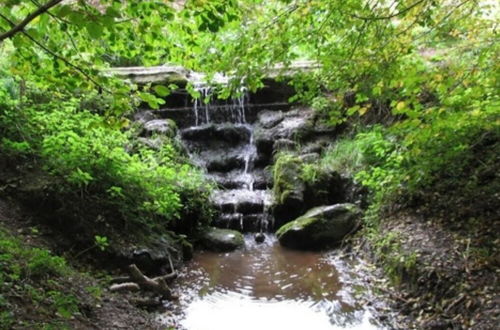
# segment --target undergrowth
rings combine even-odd
[[[160,229],[181,218],[183,214],[196,210],[198,223],[208,222],[211,213],[207,202],[211,187],[206,183],[201,172],[192,166],[176,148],[173,139],[167,140],[159,151],[149,149],[135,141],[135,130],[126,129],[129,125],[128,120],[98,115],[98,110],[107,105],[84,101],[92,96],[73,96],[53,94],[50,100],[44,95],[47,91],[28,84],[24,87],[30,95],[21,96],[16,82],[11,79],[4,79],[0,85],[0,131],[2,137],[0,141],[0,156],[17,165],[27,164],[31,167],[42,169],[49,179],[43,189],[52,192],[67,210],[67,214],[75,213],[83,217],[88,213],[97,218],[101,214],[109,214],[125,227]],[[92,210],[83,214],[78,209],[87,203],[92,203]],[[95,108],[86,108],[91,103]],[[71,221],[79,221],[78,217]]]
[[[24,328],[39,329],[69,329],[69,321],[71,317],[81,315],[79,308],[76,290],[72,291],[71,286],[63,284],[68,278],[76,276],[74,270],[67,265],[65,259],[53,255],[46,249],[28,247],[19,240],[8,233],[4,228],[0,227],[0,290],[0,329]]]

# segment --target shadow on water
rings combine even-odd
[[[348,267],[330,253],[324,252],[301,251],[289,250],[281,247],[273,235],[266,235],[266,241],[260,245],[254,242],[252,236],[247,236],[245,249],[229,253],[217,253],[205,251],[197,253],[192,261],[187,264],[176,284],[176,290],[182,295],[177,308],[182,312],[180,326],[190,330],[261,329],[286,330],[303,329],[319,330],[326,329],[380,329],[371,320],[371,313],[354,301],[351,288],[341,278],[354,275],[347,272]]]

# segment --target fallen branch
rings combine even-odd
[[[178,276],[177,272],[172,272],[172,273],[156,277],[153,278],[154,281],[163,280],[167,282],[168,283],[170,282]]]
[[[138,268],[135,264],[129,265],[129,271],[133,280],[143,289],[152,291],[161,295],[167,299],[172,299],[172,293],[165,280],[161,277],[155,280],[144,275]]]
[[[126,283],[115,284],[110,287],[110,291],[113,292],[136,292],[140,290],[140,286],[136,283],[130,282],[124,282]]]
[[[110,284],[119,284],[131,282],[135,281],[129,276],[120,276],[118,277],[113,278],[110,280]],[[157,281],[162,279],[169,283],[173,280],[178,277],[177,271],[172,273],[152,278],[153,281]]]
[[[110,284],[120,284],[132,281],[130,277],[128,276],[122,276],[114,278],[113,277],[110,281]]]

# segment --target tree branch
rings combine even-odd
[[[422,3],[426,1],[427,0],[419,0],[417,1],[411,5],[393,14],[385,16],[359,16],[354,14],[350,14],[351,17],[368,21],[369,20],[384,20],[393,18],[401,15],[407,12]]]
[[[53,57],[62,61],[67,65],[80,73],[89,80],[100,89],[109,93],[113,93],[107,89],[98,82],[95,79],[82,69],[65,58],[59,55],[38,41],[25,31],[20,29],[20,32],[38,46],[47,53]],[[4,16],[5,15],[0,14],[0,17],[7,21],[7,22],[13,26],[16,25],[11,20]]]
[[[33,20],[64,0],[51,0],[44,5],[40,7],[35,11],[27,16],[26,16],[24,20],[18,24],[13,26],[12,29],[0,35],[0,42],[15,35],[17,33],[24,30],[25,27]],[[9,20],[8,20],[11,24],[13,23]]]

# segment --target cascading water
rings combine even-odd
[[[269,205],[271,201],[271,193],[265,189],[255,189],[255,162],[257,151],[254,142],[254,125],[247,120],[245,108],[248,97],[246,89],[242,88],[238,97],[226,101],[222,103],[213,101],[211,88],[200,83],[194,85],[195,90],[201,96],[193,102],[194,126],[185,129],[181,134],[192,152],[207,170],[207,175],[217,182],[221,188],[213,193],[212,200],[221,213],[215,224],[217,227],[236,229],[243,231],[260,231],[267,230],[270,222]],[[211,123],[212,116],[218,118],[217,122]]]

